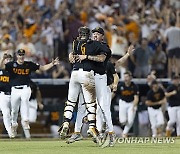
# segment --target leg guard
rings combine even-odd
[[[88,112],[87,116],[89,124],[89,127],[95,127],[96,125],[96,106],[97,108],[96,102],[92,102],[90,103],[86,103],[87,112]]]
[[[68,100],[66,103],[66,106],[64,110],[64,122],[70,122],[72,117],[72,113],[73,113],[75,105],[76,105],[76,102],[72,102]]]

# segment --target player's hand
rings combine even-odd
[[[45,106],[41,103],[39,103],[38,106],[41,111],[44,107]]]
[[[117,85],[116,84],[112,84],[112,90],[113,92],[117,91]]]
[[[59,65],[60,63],[59,58],[57,57],[54,59],[52,59],[52,64],[55,65]]]
[[[78,55],[76,58],[77,62],[78,62],[82,63],[80,62],[84,60],[87,58],[87,55]]]
[[[69,54],[69,59],[70,63],[75,63],[75,57],[72,52]]]
[[[130,55],[132,55],[133,54],[135,50],[134,45],[130,45],[128,49],[128,52],[126,52]]]
[[[174,89],[171,93],[173,94],[171,95],[176,95],[177,93],[176,89],[175,91]]]

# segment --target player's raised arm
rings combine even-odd
[[[55,60],[54,58],[51,63],[41,66],[39,68],[40,71],[46,71],[53,67],[54,65],[58,65],[59,63],[59,59],[58,56]]]
[[[125,63],[125,62],[128,58],[129,56],[133,54],[134,50],[135,50],[133,45],[130,45],[128,49],[128,52],[121,58],[117,61],[115,65],[116,65],[116,67],[120,66]]]

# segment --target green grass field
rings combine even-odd
[[[104,148],[98,147],[90,140],[85,140],[73,143],[74,144],[66,144],[65,141],[50,139],[44,140],[46,139],[33,139],[30,141],[23,140],[19,139],[10,140],[6,139],[0,139],[0,154],[77,154],[116,154],[114,153],[123,154],[175,154],[180,154],[180,139],[175,139],[175,143],[167,144],[169,143],[164,144],[160,143],[153,144],[155,143],[145,143],[147,144],[142,143],[138,144],[139,143],[134,143],[130,144],[126,143],[116,143],[114,147],[108,147]]]

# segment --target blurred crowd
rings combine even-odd
[[[71,66],[68,62],[68,55],[71,50],[73,40],[78,34],[78,28],[85,25],[92,29],[98,26],[105,28],[105,40],[109,45],[112,51],[112,58],[117,59],[123,56],[127,50],[127,48],[130,44],[134,44],[136,48],[134,55],[131,56],[126,64],[122,67],[117,69],[122,73],[127,69],[131,71],[135,77],[147,77],[150,71],[154,70],[156,72],[156,76],[163,78],[170,77],[173,73],[180,74],[180,68],[178,68],[180,59],[176,59],[176,54],[169,57],[168,51],[175,48],[180,55],[180,28],[180,1],[176,0],[109,0],[26,0],[0,0],[0,57],[6,52],[13,54],[16,50],[22,48],[26,50],[27,59],[41,64],[45,64],[58,55],[62,63],[58,67],[45,74],[32,75],[37,78],[47,77],[58,78],[69,78],[71,69]],[[170,37],[168,31],[172,27],[174,27],[175,31]],[[169,41],[172,38],[176,38],[173,42]]]

